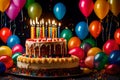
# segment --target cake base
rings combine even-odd
[[[34,72],[32,69],[32,71],[24,69],[21,69],[17,67],[13,67],[11,68],[6,72],[9,74],[21,77],[37,78],[66,78],[71,77],[71,78],[79,76],[83,76],[84,75],[81,69],[80,68],[80,67],[73,68],[69,69],[58,69],[60,70],[56,69],[52,69],[44,70],[43,69],[38,71],[34,70]]]

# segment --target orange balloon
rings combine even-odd
[[[89,31],[91,35],[95,38],[97,38],[101,32],[102,30],[102,26],[100,22],[96,20],[94,21],[92,21],[89,26]]]
[[[94,56],[87,56],[85,59],[85,65],[89,68],[93,68],[94,66]]]
[[[120,28],[116,29],[116,30],[114,34],[114,38],[117,44],[120,44]]]
[[[87,53],[87,56],[95,56],[97,53],[103,51],[101,49],[97,47],[92,47],[94,48],[90,48]]]
[[[10,0],[0,0],[0,11],[2,12],[6,11],[7,7],[8,8],[10,4]]]
[[[101,19],[102,19],[108,14],[109,10],[109,3],[105,0],[97,0],[94,5],[94,11],[97,16]]]
[[[113,14],[113,15],[117,16],[120,12],[120,0],[108,0],[108,1],[110,4],[110,9]]]
[[[73,49],[71,48],[79,47],[81,43],[81,40],[77,37],[73,37],[69,39],[71,40],[68,41],[68,49]]]

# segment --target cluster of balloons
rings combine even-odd
[[[16,64],[17,58],[18,56],[23,54],[24,53],[24,49],[20,43],[20,40],[18,36],[14,34],[12,34],[12,32],[9,28],[5,27],[4,27],[0,29],[0,39],[7,45],[4,45],[0,46],[0,73],[1,73],[5,71],[11,67],[12,67],[13,64]]]
[[[74,55],[78,57],[79,57],[80,61],[80,66],[84,67],[86,73],[86,70],[91,72],[90,68],[91,69],[93,69],[100,70],[105,69],[106,73],[113,74],[115,74],[119,72],[120,70],[119,68],[120,64],[120,56],[119,43],[114,39],[110,39],[105,42],[102,49],[100,49],[97,45],[96,41],[92,38],[81,38],[80,34],[79,34],[76,36],[74,36],[71,30],[67,28],[66,28],[62,30],[60,36],[61,34],[61,37],[66,39],[67,40],[68,52],[69,54]],[[92,28],[88,28],[92,31],[97,30],[95,33],[94,32],[90,34],[95,34],[97,34],[93,36],[96,37],[97,37],[98,33],[99,35],[102,27],[100,22],[95,20],[96,21],[91,22],[90,27]],[[80,31],[80,30],[82,27],[77,25],[77,28],[76,26],[75,30]],[[86,26],[87,26],[85,22],[80,22],[79,25]],[[119,29],[117,29],[115,34],[119,35]],[[111,71],[115,68],[113,67],[116,67],[116,70],[115,71]],[[98,29],[95,28],[98,27]],[[85,32],[81,33],[82,34]],[[118,38],[117,40],[119,40]],[[68,34],[69,33],[71,34]]]
[[[11,19],[9,20],[14,20],[18,15],[20,11],[24,6],[26,2],[26,0],[0,0],[0,8],[1,6],[0,11],[2,12],[6,12],[7,16]]]
[[[120,8],[119,7],[120,1],[118,0],[107,0],[109,1],[103,0],[96,0],[94,4],[93,1],[94,0],[80,0],[79,3],[79,9],[86,18],[91,14],[93,10],[94,10],[94,11],[98,18],[102,20],[104,18],[105,18],[109,11],[109,10],[114,14],[112,15],[117,16],[120,12]]]

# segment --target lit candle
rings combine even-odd
[[[48,32],[47,27],[48,27],[48,23],[46,21],[45,33],[46,40],[47,40],[47,36]]]
[[[44,23],[44,19],[42,19],[42,38],[46,37],[45,36],[45,30]]]
[[[53,20],[52,23],[52,38],[55,38],[55,20]]]
[[[60,29],[61,23],[59,23],[58,26],[58,38],[60,38]]]
[[[40,29],[38,19],[36,17],[36,38],[39,38],[40,34]]]
[[[31,31],[31,39],[35,38],[35,21],[33,19],[33,21],[30,19]]]
[[[51,22],[49,18],[48,21],[48,37],[51,38]]]
[[[40,38],[42,38],[42,23],[40,19]]]

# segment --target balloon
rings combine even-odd
[[[14,20],[16,18],[20,11],[20,8],[16,6],[15,5],[11,0],[11,3],[9,7],[8,9],[7,7],[6,13],[8,17],[12,20]]]
[[[71,48],[79,47],[81,43],[81,40],[77,37],[73,37],[69,39],[71,40],[68,41],[68,49],[73,49]]]
[[[78,57],[79,57],[80,60],[84,58],[84,50],[79,47],[74,47],[76,48],[70,49],[68,53],[72,55],[74,55]]]
[[[21,9],[22,9],[26,2],[26,0],[12,0],[15,5]]]
[[[87,56],[95,56],[98,52],[102,52],[102,50],[101,49],[97,47],[92,47],[94,48],[90,48],[87,54]]]
[[[17,52],[13,54],[12,57],[14,63],[17,64],[17,57],[23,54],[19,52]]]
[[[102,26],[100,22],[96,20],[95,20],[91,22],[89,26],[89,31],[92,36],[96,39],[98,37],[102,30]]]
[[[114,34],[114,38],[117,44],[120,44],[120,28],[116,29],[116,30]]]
[[[89,68],[94,68],[94,56],[87,56],[85,59],[85,65]]]
[[[41,5],[35,2],[36,3],[31,3],[33,4],[29,5],[28,10],[28,14],[30,18],[35,20],[37,16],[38,20],[39,19],[42,13],[42,10]]]
[[[94,11],[96,15],[97,15],[99,19],[103,19],[108,13],[109,11],[109,3],[105,0],[97,0],[94,5]],[[101,13],[102,13],[102,14],[101,15]]]
[[[118,74],[120,71],[120,67],[119,66],[114,64],[111,64],[107,66],[105,70],[105,73],[110,74],[114,75],[112,74]]]
[[[35,2],[35,0],[26,0],[25,8],[28,9],[28,8],[31,4]]]
[[[12,35],[8,38],[7,43],[7,44],[12,50],[13,45],[14,47],[15,45],[20,43],[20,40],[18,36],[16,35]]]
[[[23,53],[24,51],[23,47],[21,46],[23,45],[17,44],[16,45],[12,47],[12,54],[15,54],[17,52]]]
[[[81,59],[79,62],[80,67],[85,68],[86,66],[84,60],[85,59]]]
[[[64,4],[60,2],[56,4],[53,9],[53,12],[55,16],[58,20],[61,20],[64,16],[66,12],[66,8]]]
[[[8,28],[7,27],[3,27],[0,31],[0,37],[5,44],[7,41],[8,37],[12,35],[12,31]]]
[[[86,38],[88,39],[83,40],[83,42],[88,43],[93,47],[96,47],[97,45],[96,41],[95,40],[91,38]]]
[[[82,13],[85,17],[87,17],[92,13],[94,6],[94,4],[92,0],[80,0],[79,3],[79,8]]]
[[[108,55],[114,50],[119,50],[119,46],[114,39],[109,39],[111,40],[107,40],[103,46],[103,51]]]
[[[62,38],[65,38],[67,41],[68,43],[69,40],[73,35],[71,30],[67,28],[68,29],[63,29],[60,34],[61,39]],[[69,33],[69,34],[68,35],[68,33]]]
[[[7,69],[8,69],[13,66],[13,61],[11,57],[6,55],[2,56],[0,56],[0,62],[3,62],[5,64],[6,68]]]
[[[2,12],[6,11],[7,7],[8,8],[10,4],[10,0],[0,0],[0,11]]]
[[[85,52],[85,56],[87,56],[87,53],[90,48],[92,48],[92,44],[91,46],[90,44],[86,42],[82,42],[80,46],[84,51]]]
[[[98,70],[100,70],[104,68],[105,66],[106,63],[107,65],[108,59],[107,55],[103,52],[99,52],[95,55],[94,60],[94,67]]]
[[[120,65],[120,50],[115,50],[111,52],[108,58],[110,64],[115,64]]]
[[[110,4],[110,9],[113,14],[113,15],[118,16],[119,12],[120,14],[120,9],[119,4],[120,6],[120,0],[108,0],[108,1]]]
[[[12,50],[7,46],[1,46],[0,49],[0,56],[6,55],[11,57],[12,55]]]
[[[0,62],[0,74],[5,72],[6,70],[5,64],[2,62]]]
[[[86,38],[88,34],[89,30],[88,32],[88,26],[86,22],[82,21],[83,22],[80,22],[76,25],[75,30],[76,35],[82,40]]]

